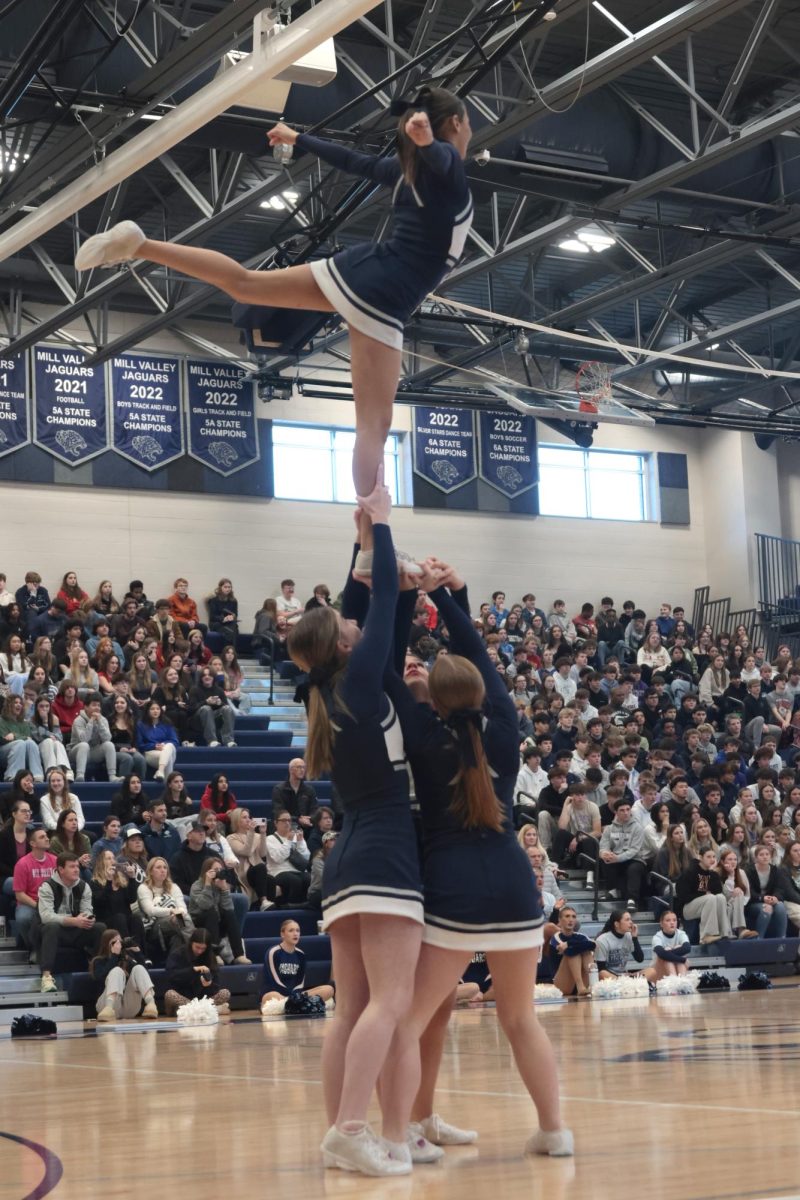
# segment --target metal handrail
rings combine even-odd
[[[596,922],[599,918],[599,892],[600,860],[599,856],[600,840],[590,833],[581,833],[581,838],[588,838],[594,841],[598,848],[598,854],[595,859],[581,851],[578,858],[583,859],[591,864],[594,877],[592,919]]]

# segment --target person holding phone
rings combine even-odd
[[[249,965],[251,961],[245,954],[240,927],[235,915],[230,885],[224,877],[226,866],[216,854],[204,860],[199,879],[191,886],[188,909],[196,928],[204,928],[208,930],[216,952],[223,936],[228,938],[236,964]]]
[[[173,945],[168,957],[166,967],[169,987],[164,996],[165,1014],[173,1017],[179,1008],[193,999],[210,998],[222,1015],[230,1012],[230,991],[219,987],[218,972],[210,932],[203,928],[193,928],[190,933],[188,944]]]
[[[309,880],[307,869],[310,856],[302,829],[293,827],[293,818],[288,811],[278,811],[274,821],[275,830],[266,840],[267,869],[281,893],[281,903],[290,906],[303,903],[306,898]]]
[[[236,875],[251,904],[256,903],[261,912],[274,907],[279,891],[276,880],[267,870],[266,820],[253,820],[248,809],[237,807],[229,813],[230,831],[227,838],[228,844],[237,858]]]

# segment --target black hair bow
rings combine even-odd
[[[331,663],[321,667],[314,667],[306,675],[299,678],[294,696],[294,702],[303,704],[308,711],[310,688],[315,687],[320,690],[330,714],[333,707],[333,699],[331,687],[332,678],[337,668],[336,664]]]
[[[482,731],[482,713],[480,709],[465,708],[452,711],[448,716],[446,724],[453,734],[456,740],[463,765],[468,768],[477,768],[477,761],[470,732],[471,727],[476,729],[480,735]]]
[[[391,101],[390,106],[390,114],[397,117],[401,116],[411,111],[428,111],[431,99],[431,88],[427,86],[421,89],[413,100],[398,98]]]

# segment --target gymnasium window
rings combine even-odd
[[[578,448],[542,445],[538,451],[539,477],[539,507],[542,515],[635,521],[648,520],[647,503],[648,488],[647,473],[648,456],[623,451],[586,450]]]
[[[355,435],[353,431],[274,422],[272,427],[274,492],[276,498],[354,504],[355,492],[352,480],[352,458]],[[384,455],[385,481],[394,504],[400,503],[400,437],[390,434],[387,440]]]

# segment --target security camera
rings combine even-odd
[[[478,165],[485,166],[490,162],[491,154],[488,149],[483,149],[476,154],[474,160]]]

